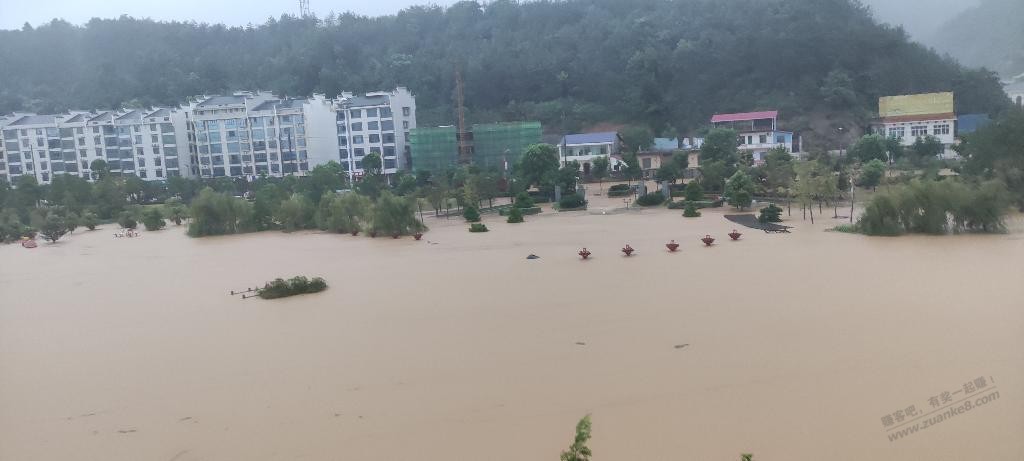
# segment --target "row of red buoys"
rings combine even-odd
[[[669,252],[676,252],[680,246],[674,239],[665,245]],[[631,256],[636,251],[627,243],[620,251],[627,257]],[[593,254],[585,247],[578,252],[578,254],[583,260],[587,260]],[[715,240],[709,233],[706,236],[700,239],[706,246],[712,246]],[[742,235],[735,229],[727,235],[734,241],[739,240]]]

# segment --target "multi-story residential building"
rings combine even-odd
[[[188,134],[183,112],[169,109],[142,110],[106,111],[97,114],[86,112],[52,115],[21,114],[6,118],[2,132],[5,165],[0,170],[8,181],[17,176],[32,175],[41,183],[50,183],[55,175],[72,174],[90,180],[95,179],[91,168],[95,160],[103,159],[112,173],[138,175],[141,179],[160,180],[169,176],[190,175],[188,155]],[[185,149],[186,161],[179,162],[177,148]]]
[[[617,156],[620,152],[623,142],[618,132],[598,132],[600,133],[571,134],[564,136],[558,146],[561,166],[574,161],[579,162],[581,170],[589,176],[593,160],[598,157],[609,157],[614,169],[617,160],[612,156]]]
[[[345,92],[337,100],[315,95],[309,99],[278,98],[269,93],[238,92],[228,96],[199,96],[179,108],[129,109],[94,113],[81,111],[55,115],[15,114],[0,118],[0,179],[12,181],[14,176],[33,175],[41,184],[50,182],[54,174],[75,174],[94,180],[91,168],[94,160],[103,159],[113,174],[133,174],[145,180],[162,180],[172,176],[227,177],[253,179],[258,176],[306,175],[315,166],[338,160],[351,175],[362,174],[361,158],[371,152],[380,153],[386,174],[409,166],[408,134],[415,126],[415,100],[407,89],[399,87],[395,91],[371,93],[357,97]]]
[[[394,174],[400,169],[407,169],[411,162],[410,131],[416,127],[416,107],[414,95],[404,87],[398,87],[394,91],[368,93],[363,96],[357,96],[345,91],[333,102],[336,124],[337,150],[343,167],[351,177],[360,176],[364,173],[362,160],[369,152],[381,155],[383,174]]]
[[[879,101],[879,119],[873,126],[874,132],[887,137],[900,139],[904,146],[912,146],[917,139],[932,136],[939,140],[944,146],[943,158],[957,156],[951,148],[955,142],[955,128],[956,116],[954,106],[954,94],[950,92],[934,93],[881,97]]]
[[[738,150],[745,153],[749,153],[756,163],[763,162],[765,154],[771,149],[781,147],[791,154],[799,150],[795,142],[794,132],[778,130],[778,111],[762,111],[745,113],[715,114],[710,121],[715,128],[723,128],[735,130],[738,134]]]

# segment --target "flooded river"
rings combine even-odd
[[[487,216],[490,234],[470,234],[459,220],[426,219],[432,229],[422,242],[308,233],[268,233],[191,240],[177,227],[131,239],[112,239],[112,225],[33,250],[0,245],[0,460],[553,460],[570,444],[577,419],[592,414],[595,460],[736,460],[741,452],[753,452],[756,460],[1024,460],[1024,236],[1017,216],[1013,233],[991,236],[873,238],[822,231],[835,223],[829,210],[815,227],[792,216],[793,234],[769,235],[747,229],[741,242],[726,241],[734,225],[713,210],[691,220],[672,210],[615,211],[622,201],[597,199],[590,212],[534,215],[518,226]],[[324,277],[331,286],[325,293],[274,301],[242,300],[228,292],[299,274]],[[708,232],[720,240],[707,249],[697,239]],[[617,251],[627,242],[638,251],[628,259]],[[575,252],[586,245],[595,255],[581,262]],[[663,245],[674,238],[682,250],[670,255]],[[937,418],[965,401],[972,406]]]

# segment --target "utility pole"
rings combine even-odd
[[[299,0],[300,17],[304,18],[310,16],[309,0]]]

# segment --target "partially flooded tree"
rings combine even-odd
[[[591,436],[591,420],[589,414],[580,420],[576,426],[576,432],[574,440],[568,450],[562,452],[560,456],[560,461],[590,461],[592,453],[587,444]]]
[[[40,229],[40,233],[44,238],[52,243],[54,243],[66,234],[68,233],[68,227],[66,222],[59,216],[53,213],[49,213]]]

